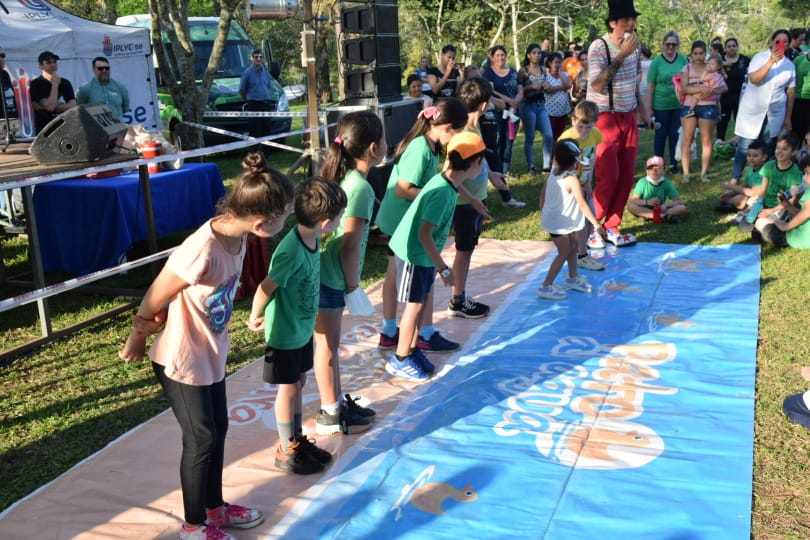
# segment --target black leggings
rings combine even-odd
[[[167,377],[162,366],[153,362],[153,368],[181,428],[183,446],[180,471],[184,508],[185,520],[189,525],[200,525],[206,521],[206,508],[216,509],[223,504],[222,489],[222,476],[224,457],[224,446],[228,425],[225,379],[209,386],[193,386],[177,382]]]

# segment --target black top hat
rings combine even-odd
[[[633,0],[608,0],[608,4],[609,10],[607,18],[608,21],[614,21],[621,18],[637,17],[641,14],[635,10]]]

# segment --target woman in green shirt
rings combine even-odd
[[[679,73],[688,62],[685,56],[678,52],[680,41],[677,32],[671,31],[662,38],[663,49],[661,54],[652,60],[647,75],[648,90],[646,96],[648,109],[653,111],[656,127],[654,142],[654,154],[663,157],[667,138],[669,143],[669,154],[670,166],[668,170],[670,174],[677,172],[676,154],[675,150],[678,138],[678,129],[681,125],[680,120],[681,105],[676,94],[672,80],[673,76]]]

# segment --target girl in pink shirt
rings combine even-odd
[[[125,361],[140,360],[146,355],[146,337],[162,327],[149,352],[153,368],[181,428],[183,448],[180,467],[185,519],[179,538],[186,540],[217,538],[231,540],[232,536],[221,531],[220,527],[249,528],[260,524],[264,517],[259,511],[223,502],[222,490],[224,445],[228,424],[225,384],[225,365],[229,347],[228,325],[233,309],[233,298],[239,283],[248,232],[265,239],[280,231],[292,208],[293,188],[289,179],[277,172],[268,170],[262,153],[250,153],[242,164],[247,169],[220,205],[219,215],[206,222],[174,251],[145,295],[134,319],[132,331],[119,355]]]

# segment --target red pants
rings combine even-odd
[[[604,218],[603,226],[606,230],[617,229],[622,221],[622,215],[634,183],[635,168],[638,151],[638,131],[635,111],[622,113],[600,113],[596,125],[601,133],[603,142],[597,146],[595,170],[596,185],[594,191],[595,217],[600,221]]]

